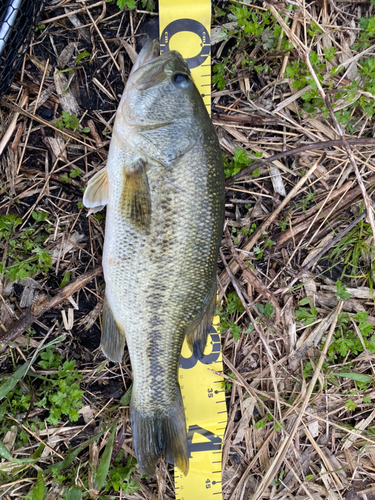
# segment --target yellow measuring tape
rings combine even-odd
[[[211,110],[211,66],[210,37],[211,15],[211,0],[159,0],[159,7],[160,53],[172,50],[176,50],[182,54],[188,65],[197,88],[200,90],[209,114]]]
[[[220,336],[216,330],[220,318],[215,317],[208,338],[203,358],[199,360],[195,358],[185,342],[181,354],[179,372],[179,381],[183,398],[188,432],[189,472],[186,477],[175,467],[175,480],[176,500],[222,500],[222,478],[221,471],[223,438],[227,422],[227,416],[223,378],[215,374],[211,370],[222,372],[222,360]],[[187,62],[196,85],[200,91],[209,113],[211,105],[211,65],[210,44],[211,0],[159,0],[160,38],[161,53],[170,50],[178,50]]]

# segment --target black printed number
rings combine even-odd
[[[205,354],[199,361],[192,352],[189,358],[184,358],[181,354],[179,364],[180,368],[187,369],[193,368],[197,363],[198,361],[206,365],[209,365],[217,361],[220,355],[220,350],[221,344],[220,337],[214,327],[211,326],[208,332],[207,345],[211,345],[212,350],[209,354]]]
[[[196,452],[221,450],[222,441],[221,437],[197,425],[190,425],[188,431],[188,446],[189,458],[192,458],[192,453]],[[208,441],[196,443],[193,443],[193,438],[195,433],[201,434]]]

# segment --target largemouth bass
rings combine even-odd
[[[168,462],[175,463],[185,475],[188,471],[188,457],[185,415],[178,380],[179,360],[184,337],[198,358],[202,357],[216,302],[216,265],[224,218],[224,178],[220,147],[211,121],[185,61],[177,51],[171,51],[159,56],[159,43],[149,41],[141,51],[131,71],[117,113],[106,168],[93,176],[84,194],[84,205],[94,211],[107,207],[103,261],[106,289],[102,317],[102,348],[105,355],[114,362],[121,362],[126,338],[133,372],[133,385],[130,408],[130,417],[135,451],[140,468],[145,474],[154,475],[159,456],[162,451]]]

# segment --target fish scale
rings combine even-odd
[[[185,415],[177,377],[180,354],[185,335],[196,356],[202,356],[212,318],[216,295],[216,265],[224,217],[224,176],[220,149],[215,132],[201,97],[190,76],[190,72],[180,54],[172,51],[159,57],[157,42],[148,42],[138,57],[130,75],[117,114],[106,169],[92,177],[84,196],[84,204],[94,211],[107,205],[103,261],[106,292],[102,318],[102,348],[107,357],[113,361],[121,362],[126,337],[133,373],[133,384],[130,413],[135,451],[141,471],[153,475],[160,452],[164,453],[166,460],[177,465],[185,475],[188,471],[188,453]]]

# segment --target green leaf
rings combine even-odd
[[[24,363],[16,372],[12,374],[10,378],[3,383],[0,387],[0,400],[4,398],[16,385],[24,376],[27,372],[31,364],[30,360],[29,362]]]
[[[345,405],[346,408],[350,411],[354,411],[356,409],[357,405],[352,399],[348,399]]]
[[[229,292],[227,296],[228,302],[226,306],[226,308],[227,312],[231,314],[231,313],[238,312],[242,313],[244,310],[243,306],[236,292]]]
[[[41,458],[40,457],[42,453],[45,448],[45,444],[41,443],[31,457],[35,460],[39,458]]]
[[[64,124],[62,120],[57,120],[56,122],[55,120],[55,125],[59,130],[63,130],[64,126]]]
[[[75,65],[76,65],[83,59],[91,56],[91,54],[89,52],[85,51],[81,53],[76,57],[75,61]]]
[[[78,168],[76,169],[71,169],[70,174],[69,172],[69,177],[74,178],[78,177],[82,173],[80,169]]]
[[[264,419],[262,419],[260,420],[254,424],[254,427],[259,430],[259,429],[263,429],[265,427],[266,423]]]
[[[122,406],[127,406],[130,404],[132,388],[132,383],[129,388],[128,388],[126,392],[122,397],[119,403],[121,407]]]
[[[299,305],[303,306],[304,305],[310,304],[311,300],[312,300],[311,297],[306,297],[304,298],[299,301]]]
[[[219,74],[214,74],[212,77],[212,84],[215,85],[216,83],[218,90],[224,90],[226,82],[226,81],[222,74],[218,73]]]
[[[31,500],[43,500],[45,491],[45,487],[41,469],[38,472],[38,476],[36,485],[33,487],[32,491]]]
[[[125,8],[126,7],[131,10],[136,8],[136,4],[135,0],[117,0],[117,6],[118,6],[120,10],[124,10]]]
[[[41,222],[45,220],[48,216],[48,214],[44,212],[38,212],[32,211],[32,215],[33,219],[37,222]]]
[[[64,276],[61,282],[60,287],[63,288],[70,282],[70,271],[67,271],[64,275]]]
[[[230,323],[229,326],[235,342],[239,340],[240,338],[241,331],[241,327],[240,326],[235,324],[236,323]]]
[[[246,334],[250,334],[254,329],[254,325],[253,324],[249,324],[249,325],[247,329],[244,333]]]
[[[344,285],[342,283],[339,279],[336,283],[336,295],[339,300],[343,300],[348,299],[351,297],[351,294],[347,292],[346,291],[347,287]]]
[[[301,307],[299,309],[295,310],[295,315],[298,321],[302,321],[305,320],[304,324],[307,326],[315,321],[317,313],[315,306],[311,306],[310,311],[308,311],[308,309]]]
[[[108,472],[114,444],[116,427],[117,424],[113,425],[111,434],[108,440],[105,448],[95,475],[94,485],[94,489],[101,490],[104,485]]]
[[[66,494],[66,500],[81,500],[82,496],[82,491],[81,489],[74,486],[69,489],[69,490]]]
[[[0,457],[7,460],[11,460],[12,459],[12,455],[2,442],[1,440],[0,442]]]
[[[345,373],[347,372],[332,372],[331,375],[337,376],[350,379],[359,382],[365,383],[369,383],[373,381],[373,377],[359,373],[353,372]]]
[[[265,317],[270,318],[272,317],[274,311],[274,307],[268,302],[266,302],[264,306],[264,312]]]

